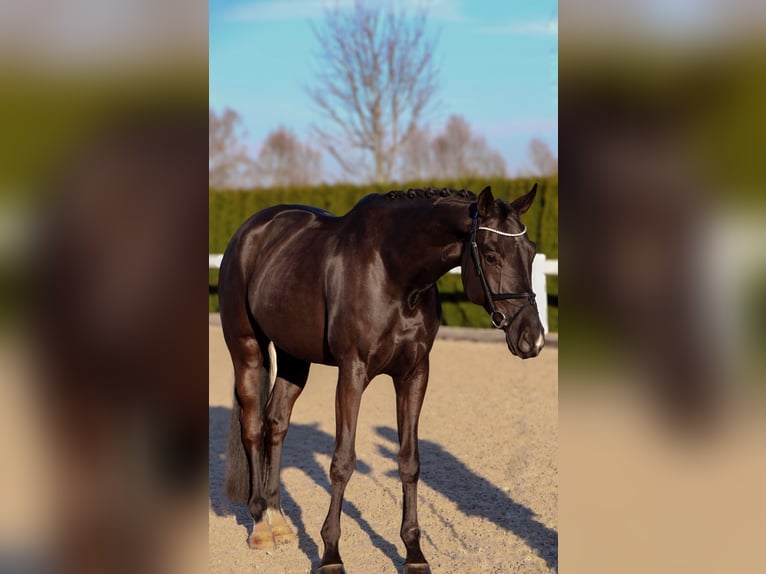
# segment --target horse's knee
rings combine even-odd
[[[333,483],[347,483],[354,471],[356,458],[354,453],[353,452],[346,454],[336,454],[333,458],[330,468],[330,478]]]
[[[399,472],[401,480],[403,484],[411,484],[417,482],[419,478],[420,464],[418,459],[413,456],[404,457],[400,456],[398,460]]]

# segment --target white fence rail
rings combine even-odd
[[[219,269],[222,261],[223,254],[209,254],[209,269]]]
[[[536,299],[539,313],[545,332],[549,332],[548,310],[547,297],[546,276],[551,275],[558,275],[558,260],[548,260],[544,254],[537,254],[533,260],[532,271],[532,289],[537,295]],[[220,268],[223,254],[209,254],[209,269],[215,269]],[[460,266],[450,270],[450,273],[455,273],[459,274],[461,270]]]

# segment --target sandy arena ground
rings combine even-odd
[[[418,494],[423,551],[435,574],[464,573],[546,573],[557,570],[557,441],[557,347],[549,344],[538,358],[524,361],[512,356],[503,342],[472,342],[439,338],[431,355],[431,376],[420,424],[421,477]],[[318,565],[322,547],[320,529],[329,505],[329,467],[334,445],[334,393],[337,369],[313,364],[308,385],[296,405],[285,444],[282,477],[282,506],[298,534],[298,541],[269,553],[250,550],[246,541],[253,524],[246,507],[229,503],[222,491],[226,443],[232,398],[233,373],[220,328],[213,320],[210,324],[209,418],[210,447],[209,573],[254,572],[269,574],[307,573]],[[381,574],[401,571],[404,547],[399,537],[401,514],[401,491],[396,462],[397,445],[393,386],[387,376],[373,380],[363,398],[358,428],[356,470],[346,490],[342,520],[341,554],[349,574]]]

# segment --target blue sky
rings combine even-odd
[[[531,138],[540,137],[558,156],[557,83],[558,16],[556,0],[431,0],[429,21],[432,31],[439,32],[436,58],[440,71],[440,106],[426,118],[432,132],[441,131],[451,113],[464,116],[475,133],[483,135],[491,146],[503,155],[511,176],[530,165],[526,146]],[[325,0],[210,0],[209,97],[211,107],[217,112],[228,106],[241,113],[247,133],[248,144],[255,155],[266,135],[280,125],[293,129],[301,139],[311,141],[311,125],[323,121],[313,109],[304,88],[312,82],[313,56],[318,47],[309,22],[321,23]],[[340,0],[340,6],[352,4],[352,0]],[[329,160],[324,165],[332,169]]]

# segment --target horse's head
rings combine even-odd
[[[493,326],[505,330],[509,351],[522,358],[537,357],[544,344],[544,333],[532,290],[531,269],[536,249],[535,243],[530,240],[519,217],[530,208],[536,193],[536,183],[530,192],[511,203],[494,199],[490,187],[486,187],[481,193],[471,215],[473,219],[470,234],[463,251],[462,266],[462,279],[465,292],[469,300],[484,307],[490,313]]]

